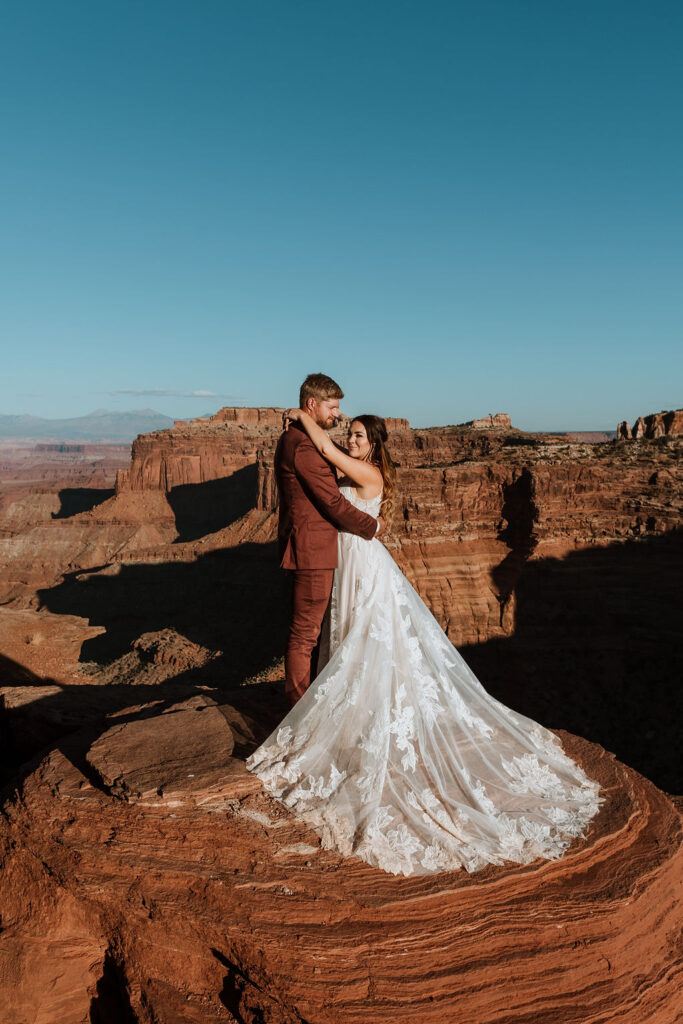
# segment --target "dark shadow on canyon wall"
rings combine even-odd
[[[279,568],[275,544],[247,544],[212,552],[193,562],[141,563],[115,566],[116,575],[99,575],[97,571],[70,573],[59,586],[38,592],[43,606],[58,614],[78,614],[105,628],[107,632],[84,642],[80,662],[108,664],[130,651],[132,642],[144,633],[171,628],[195,643],[224,653],[201,667],[190,669],[160,683],[89,684],[85,675],[82,683],[67,685],[39,677],[7,657],[0,661],[0,682],[17,686],[53,687],[53,691],[15,708],[0,709],[0,740],[4,740],[0,761],[0,784],[12,778],[20,766],[51,746],[57,746],[96,787],[100,785],[85,759],[90,745],[108,724],[107,716],[135,706],[148,705],[118,719],[120,722],[159,714],[176,703],[198,694],[231,706],[254,721],[259,741],[266,738],[288,710],[282,682],[243,687],[239,684],[273,665],[284,652],[290,601],[285,574]]]
[[[60,505],[60,510],[52,515],[52,519],[64,519],[91,510],[99,504],[112,497],[116,491],[112,488],[94,488],[85,487],[81,488],[63,488],[59,491]]]
[[[518,478],[511,483],[503,485],[503,505],[500,511],[506,526],[498,533],[498,539],[502,540],[510,549],[508,554],[495,570],[494,574],[497,590],[500,596],[502,622],[504,608],[517,584],[537,543],[533,533],[537,515],[537,509],[534,499],[534,483],[532,475],[528,469],[524,468]]]
[[[683,530],[666,535],[573,553],[564,558],[526,562],[516,585],[515,634],[462,649],[463,655],[489,692],[507,705],[552,728],[565,729],[601,744],[668,792],[683,792],[680,768],[681,679],[683,666],[680,636],[680,581],[683,576]],[[42,604],[54,613],[81,615],[108,632],[84,642],[81,660],[109,663],[129,651],[132,642],[143,633],[171,627],[189,639],[225,654],[219,659],[159,685],[74,685],[41,697],[27,711],[5,711],[3,728],[14,735],[41,737],[41,721],[46,723],[45,743],[51,730],[72,731],[85,721],[104,723],[104,714],[156,699],[166,706],[207,686],[220,688],[215,697],[271,727],[286,710],[280,683],[243,687],[238,684],[272,664],[284,651],[288,615],[284,575],[278,567],[274,544],[247,544],[205,555],[196,561],[122,565],[115,575],[73,573],[58,586],[41,592]],[[11,670],[14,684],[21,684],[21,665]]]
[[[30,693],[23,692],[21,702],[15,707],[0,707],[0,793],[5,785],[19,786],[23,777],[32,771],[40,758],[49,750],[59,749],[89,781],[96,788],[105,792],[102,781],[86,759],[93,742],[113,723],[110,716],[115,715],[117,724],[155,717],[191,697],[200,696],[210,703],[214,703],[230,722],[233,708],[253,727],[254,742],[241,748],[236,747],[234,756],[244,756],[267,737],[287,713],[289,704],[284,694],[284,680],[244,686],[226,684],[223,674],[225,663],[224,658],[184,672],[161,683],[62,684],[50,679],[35,677],[31,680],[29,671],[19,664],[3,658],[0,664],[0,683],[43,690],[32,701]],[[7,661],[13,671],[5,672]]]
[[[202,483],[176,486],[167,493],[167,499],[174,513],[178,532],[177,543],[195,540],[209,533],[215,532],[233,523],[256,505],[258,485],[258,466],[254,463],[234,472],[230,476]]]
[[[91,999],[90,1012],[90,1024],[137,1024],[138,1018],[132,1009],[123,977],[111,953],[107,951],[104,961],[102,975],[98,981],[95,996]]]
[[[503,703],[552,728],[565,729],[601,744],[668,792],[683,793],[680,757],[682,652],[681,641],[681,580],[683,576],[683,530],[661,536],[575,552],[563,558],[527,562],[517,582],[514,635],[463,648],[461,652],[488,691]]]
[[[93,625],[105,626],[105,633],[84,642],[80,661],[108,663],[128,652],[133,641],[144,633],[169,627],[196,643],[224,653],[220,676],[226,684],[234,684],[258,673],[283,654],[287,624],[286,578],[279,568],[275,544],[246,543],[235,547],[210,552],[193,562],[134,563],[117,566],[115,576],[78,571],[69,575],[56,587],[39,591],[42,606],[54,613],[84,616]]]
[[[16,729],[17,717],[21,712],[16,710],[8,711],[0,708],[0,785],[13,774],[17,766],[22,763],[30,753],[44,745],[35,728],[31,727],[31,736],[28,751],[23,742],[21,735]],[[56,685],[54,679],[38,676],[25,666],[0,653],[0,685],[15,687],[47,687]]]
[[[227,971],[223,981],[223,986],[218,998],[231,1015],[230,1019],[235,1021],[239,1024],[247,1024],[272,1018],[270,1013],[265,1016],[263,1010],[264,1003],[268,1005],[274,1003],[260,987],[250,980],[241,968],[231,961],[217,949],[211,948],[212,955]],[[302,1018],[298,1018],[302,1024],[307,1024]],[[281,1007],[274,1008],[281,1011]]]

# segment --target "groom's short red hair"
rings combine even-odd
[[[307,399],[312,398],[319,400],[334,398],[340,399],[344,397],[344,393],[340,387],[333,379],[326,375],[321,373],[309,374],[301,385],[299,397],[299,407],[304,410]]]

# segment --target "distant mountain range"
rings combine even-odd
[[[606,430],[580,431],[552,431],[552,433],[567,437],[571,440],[579,442],[602,442],[615,439],[617,436],[617,430]]]
[[[147,409],[119,412],[102,409],[98,409],[84,416],[67,419],[49,419],[27,415],[0,415],[0,438],[52,438],[60,440],[81,440],[132,441],[138,434],[160,429],[165,429],[173,426],[174,419],[152,409]]]
[[[98,409],[84,416],[64,419],[50,419],[28,415],[0,415],[0,438],[111,441],[130,442],[139,434],[173,427],[174,419],[152,409],[148,408],[121,412]],[[597,431],[545,431],[541,433],[560,434],[577,441],[604,441],[616,437],[616,431],[609,430]],[[211,416],[214,412],[207,412],[201,415]]]

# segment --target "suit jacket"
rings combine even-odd
[[[334,470],[318,451],[306,433],[297,423],[293,423],[280,437],[275,454],[275,471],[279,497],[279,517],[278,536],[281,566],[286,569],[324,569],[337,567],[337,534],[340,529],[358,535],[368,540],[375,536],[378,520],[356,508],[340,493]]]

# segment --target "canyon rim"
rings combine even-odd
[[[129,459],[125,447],[30,453],[30,466],[6,455],[0,498],[0,719],[3,774],[0,981],[5,1024],[284,1022],[446,1021],[465,1024],[671,1023],[680,1011],[682,839],[678,771],[681,569],[683,565],[683,442],[680,411],[619,425],[618,440],[589,443],[561,435],[525,435],[500,414],[459,426],[412,429],[405,419],[388,420],[402,507],[386,545],[489,691],[500,700],[560,732],[570,754],[601,782],[608,799],[590,832],[559,861],[401,880],[321,850],[316,837],[264,794],[243,760],[286,712],[281,683],[286,610],[274,546],[277,506],[271,459],[281,424],[281,409],[225,408],[214,415],[137,437]]]

